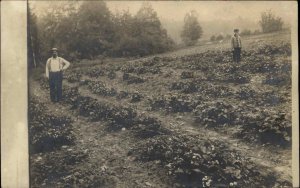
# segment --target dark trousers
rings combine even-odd
[[[237,63],[239,63],[241,59],[241,54],[240,56],[241,52],[241,48],[234,48],[233,53],[233,61]]]
[[[57,102],[61,100],[62,98],[62,79],[63,77],[62,72],[49,72],[49,78],[50,94],[50,98],[52,102]]]

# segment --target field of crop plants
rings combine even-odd
[[[29,80],[30,92],[29,107],[31,183],[32,187],[291,187],[291,46],[289,33],[277,33],[246,38],[242,55],[242,62],[238,64],[232,62],[229,44],[215,44],[195,47],[149,57],[130,60],[118,59],[83,61],[72,65],[64,75],[64,99],[62,103],[50,103],[47,81],[42,77]]]

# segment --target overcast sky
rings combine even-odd
[[[179,20],[183,20],[185,14],[192,10],[196,10],[199,15],[199,20],[205,21],[216,20],[230,20],[240,17],[249,19],[254,20],[259,20],[261,12],[271,8],[274,13],[281,16],[285,21],[292,19],[294,12],[291,11],[296,4],[295,2],[287,2],[277,1],[273,2],[269,1],[260,2],[254,1],[246,1],[242,2],[230,1],[214,1],[216,2],[208,1],[155,1],[150,2],[160,18]],[[107,5],[111,11],[126,9],[133,13],[137,12],[143,2],[141,1],[128,2],[116,1],[107,2]]]

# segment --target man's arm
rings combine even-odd
[[[242,44],[241,37],[239,37],[240,41],[239,39],[240,44],[240,48],[242,48]]]
[[[46,65],[46,70],[45,74],[48,79],[49,77],[49,69],[50,59],[48,59]]]
[[[61,58],[61,59],[63,63],[63,65],[62,70],[66,70],[70,65],[70,62],[69,62],[63,58]]]
[[[231,41],[231,47],[233,51],[234,48],[234,38],[232,36]]]

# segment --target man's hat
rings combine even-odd
[[[54,51],[58,51],[57,48],[53,48],[50,50]]]
[[[239,32],[239,29],[234,29],[234,32]]]

